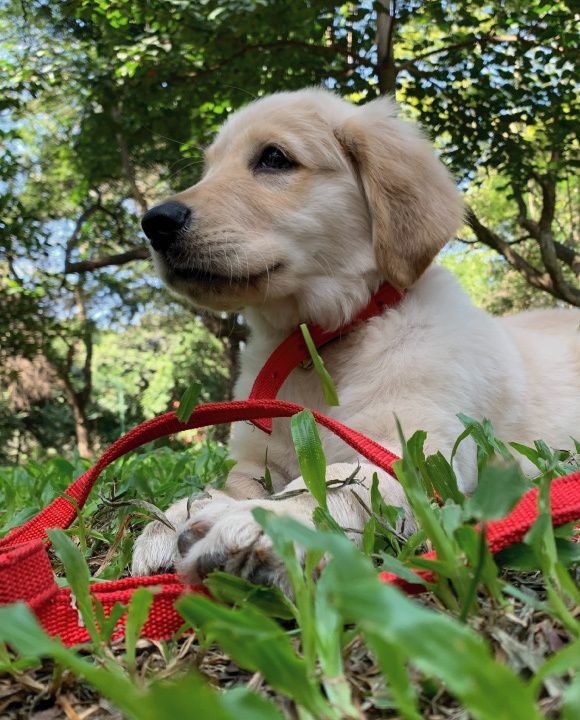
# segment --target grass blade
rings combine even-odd
[[[315,683],[310,679],[304,660],[297,655],[288,637],[278,624],[250,605],[240,609],[234,609],[223,607],[204,597],[189,595],[177,601],[176,606],[183,617],[194,628],[201,628],[208,639],[219,642],[221,646],[235,661],[248,670],[261,672],[274,689],[287,694],[317,717],[326,717],[326,705]]]
[[[319,354],[310,334],[307,324],[302,323],[300,327],[316,372],[321,382],[325,400],[328,405],[335,406],[339,406],[339,401],[335,385],[333,380],[326,368],[323,360]]]
[[[141,631],[148,617],[153,600],[153,596],[150,590],[144,587],[140,587],[132,594],[127,613],[125,628],[125,657],[128,668],[131,673],[135,672],[136,658],[136,643],[140,636]]]
[[[67,580],[69,584],[82,619],[93,642],[98,646],[101,640],[100,632],[95,621],[95,616],[89,589],[91,579],[89,569],[83,555],[71,539],[65,532],[59,529],[49,529],[47,534],[57,554],[63,563]]]
[[[314,418],[310,410],[304,410],[291,417],[291,432],[299,463],[302,476],[307,487],[322,508],[327,509],[326,492],[326,460]]]
[[[255,515],[268,532],[272,530],[311,550],[325,551],[334,557],[326,568],[328,588],[333,604],[341,613],[344,621],[357,623],[364,634],[368,633],[396,646],[424,673],[438,678],[468,708],[473,717],[483,720],[541,720],[530,690],[511,669],[495,661],[483,640],[471,629],[448,616],[428,610],[395,589],[380,582],[372,565],[365,556],[343,537],[306,528],[291,518],[262,513]]]
[[[201,385],[197,380],[188,387],[182,395],[179,401],[179,406],[176,411],[176,415],[181,422],[187,422],[189,419],[198,402],[201,391]]]

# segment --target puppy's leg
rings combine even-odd
[[[263,475],[263,466],[240,462],[229,476],[223,491],[209,490],[207,496],[191,502],[189,517],[187,510],[188,499],[184,498],[173,504],[165,513],[167,518],[175,528],[181,530],[186,524],[189,518],[193,518],[208,505],[215,505],[222,513],[226,505],[234,503],[236,499],[256,498],[266,494],[262,485],[255,479]],[[175,560],[179,557],[176,531],[159,521],[153,521],[147,525],[136,541],[134,548],[131,569],[133,575],[149,575],[170,570],[175,566]]]
[[[288,492],[306,489],[301,476],[289,484],[281,494],[282,498],[260,499],[236,502],[225,506],[213,502],[190,518],[179,530],[178,542],[180,556],[176,561],[176,568],[191,582],[199,582],[214,570],[224,570],[248,579],[253,582],[278,586],[288,593],[289,588],[283,564],[273,551],[271,541],[253,517],[252,510],[260,506],[276,513],[289,515],[306,524],[312,525],[312,513],[317,503],[308,491],[289,498],[282,497]],[[370,493],[373,473],[377,472],[379,479],[379,489],[386,503],[402,507],[409,518],[411,514],[402,489],[396,479],[371,465],[360,465],[357,474],[359,483],[328,491],[328,510],[340,525],[352,531],[351,535],[355,541],[360,541],[360,533],[368,519],[368,513],[351,491],[356,491],[366,506],[370,506]],[[346,480],[357,469],[356,465],[338,463],[327,467],[327,480]],[[414,530],[411,519],[407,524],[407,532]]]

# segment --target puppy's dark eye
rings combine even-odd
[[[255,170],[260,171],[264,170],[283,171],[296,167],[297,163],[291,159],[279,148],[275,146],[267,146],[261,153],[254,166]]]

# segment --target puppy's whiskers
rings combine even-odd
[[[249,287],[251,277],[250,268],[250,264],[247,249],[246,247],[242,245],[241,248],[243,250],[245,259],[245,267],[246,285],[246,289],[250,288]]]
[[[271,246],[267,248],[270,252],[270,258],[268,262],[268,259],[262,252],[258,251],[258,254],[263,261],[266,275],[266,285],[264,293],[264,302],[266,301],[269,295],[270,287],[270,267],[275,264],[275,255]]]
[[[160,138],[179,145],[183,145],[186,141],[180,141],[176,139],[172,138],[169,137],[155,131],[151,131],[151,133],[154,137],[158,137]]]
[[[178,168],[168,176],[167,181],[174,180],[178,175],[195,166],[204,164],[204,160],[197,160],[192,162],[182,167]],[[180,162],[179,160],[175,162]]]

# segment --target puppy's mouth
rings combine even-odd
[[[263,279],[269,278],[273,274],[283,268],[283,262],[277,262],[257,273],[248,273],[241,275],[237,275],[233,273],[226,273],[195,267],[175,267],[171,268],[172,275],[181,279],[208,285],[214,284],[245,285],[249,285],[254,284]]]

